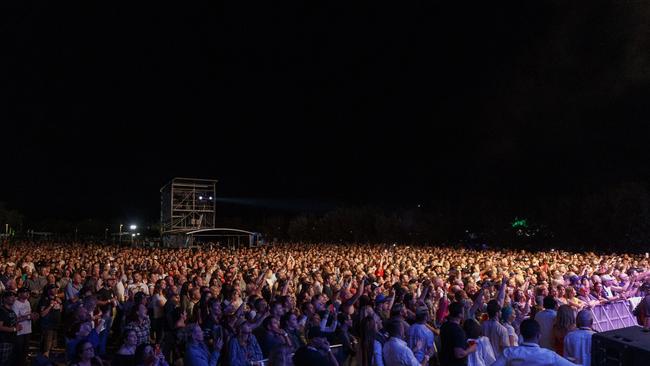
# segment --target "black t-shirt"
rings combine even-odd
[[[466,336],[464,330],[457,324],[448,320],[442,326],[440,331],[441,345],[440,356],[441,366],[448,366],[467,365],[467,357],[461,359],[457,359],[454,354],[454,348],[460,348],[467,349]]]
[[[97,292],[97,296],[98,300],[105,301],[111,300],[115,298],[115,294],[112,288],[107,288],[104,286]],[[111,312],[112,310],[113,305],[110,303],[98,307],[102,310],[101,311],[105,313],[107,312]]]
[[[318,351],[308,346],[303,346],[298,349],[294,354],[293,359],[294,365],[299,366],[329,366],[330,364],[327,356],[322,354]]]
[[[8,327],[15,327],[17,324],[17,315],[13,310],[7,309],[5,305],[0,305],[0,320],[3,326]],[[0,343],[11,343],[15,342],[16,336],[16,332],[0,332]]]

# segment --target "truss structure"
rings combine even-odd
[[[179,178],[177,177],[161,188],[161,234],[177,234],[189,232],[195,230],[214,228],[216,214],[215,205],[217,180],[185,178]]]

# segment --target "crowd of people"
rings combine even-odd
[[[589,309],[600,304],[635,297],[643,298],[635,310],[641,326],[650,327],[650,262],[646,255],[581,253],[554,251],[471,250],[458,247],[286,243],[258,248],[225,249],[213,244],[201,249],[135,248],[102,244],[6,241],[1,246],[0,275],[0,365],[51,364],[58,347],[64,348],[65,362],[71,365],[281,365],[358,365],[362,366],[425,365],[507,365],[510,359],[529,360],[528,365],[589,365],[593,318]],[[28,355],[29,345],[38,342],[38,354]]]

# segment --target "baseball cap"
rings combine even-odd
[[[10,291],[5,291],[2,295],[2,297],[3,299],[8,297],[12,297],[11,296],[15,297],[17,296],[16,292]]]

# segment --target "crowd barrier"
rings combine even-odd
[[[632,313],[633,302],[629,300],[621,300],[617,301],[598,305],[590,309],[594,320],[593,329],[599,332],[601,332],[623,328],[638,325],[636,317]]]
[[[269,366],[270,364],[270,360],[268,359],[264,359],[259,361],[254,361],[250,362],[251,366]],[[339,352],[342,348],[342,344],[337,344],[333,345],[330,345],[330,348],[336,357],[338,351]],[[291,357],[293,357],[293,354],[291,354]]]

